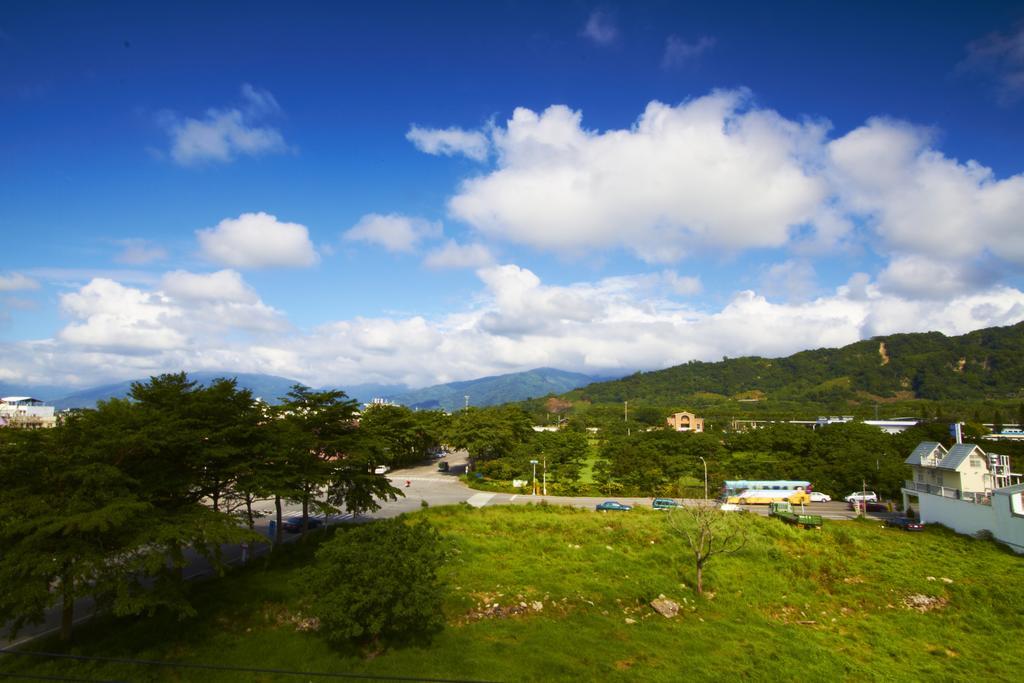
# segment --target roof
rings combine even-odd
[[[955,444],[937,466],[938,467],[944,469],[956,470],[975,450],[981,450],[976,444]],[[984,455],[984,450],[981,454]]]
[[[946,449],[938,442],[921,442],[905,461],[905,464],[922,466],[922,459],[932,454],[937,448],[941,450],[941,455],[946,456]]]

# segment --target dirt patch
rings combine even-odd
[[[878,352],[881,359],[881,366],[887,365],[890,361],[887,351],[886,346],[884,342],[880,342]]]

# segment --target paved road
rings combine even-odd
[[[546,503],[592,509],[607,497],[564,497],[483,492],[468,488],[458,477],[466,471],[466,452],[446,455],[450,468],[449,472],[440,472],[435,461],[393,472],[388,476],[393,485],[401,490],[404,496],[395,501],[384,501],[376,512],[356,517],[347,514],[326,518],[328,524],[345,523],[376,518],[389,518],[421,509],[424,500],[431,506],[449,505],[464,502],[476,507],[492,505]],[[0,637],[0,647],[19,645],[59,630],[60,610],[55,608],[49,611],[43,624],[26,628],[14,642]],[[831,520],[852,519],[856,515],[842,502],[809,504],[807,511]],[[213,574],[213,569],[204,557],[189,551],[185,574],[186,578],[196,578]],[[256,530],[270,537],[269,524],[274,517],[273,500],[258,502],[253,508],[266,516],[257,521]],[[76,603],[76,624],[90,619],[95,611],[92,599],[82,599]],[[222,546],[223,560],[228,564],[242,563],[243,549],[238,545]],[[641,507],[650,507],[652,498],[616,497],[618,502]],[[269,545],[257,545],[245,550],[248,559],[262,555],[269,551]],[[301,514],[301,505],[292,504],[284,506],[283,517]],[[767,515],[767,506],[742,506],[753,513]],[[298,540],[298,534],[284,534],[285,542]],[[683,501],[692,504],[700,501]]]

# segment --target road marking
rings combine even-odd
[[[518,494],[514,494],[510,499],[510,502],[515,501],[517,497],[518,499]]]
[[[470,497],[467,501],[468,504],[474,507],[483,507],[496,495],[492,493],[479,493]]]

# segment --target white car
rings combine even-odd
[[[809,497],[811,502],[829,502],[832,500],[830,495],[821,492],[815,491],[809,492]]]
[[[878,502],[878,495],[874,491],[858,492],[854,492],[845,497],[844,500],[849,503],[856,502]]]

